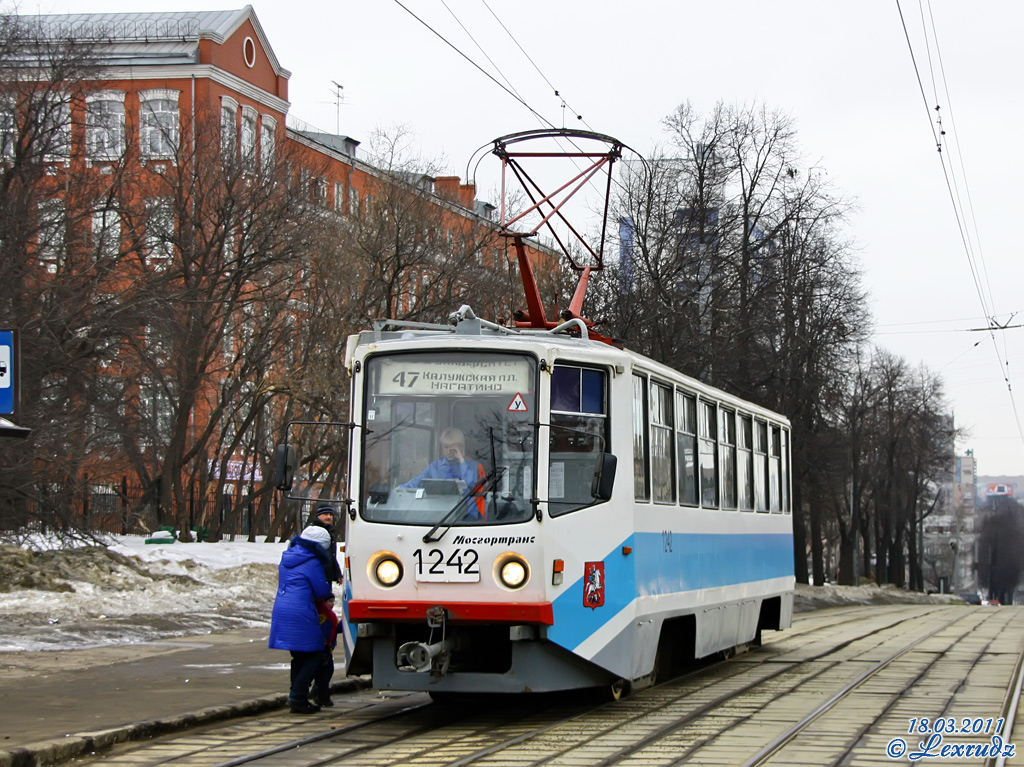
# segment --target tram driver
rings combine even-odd
[[[465,437],[463,432],[455,427],[448,427],[442,431],[440,437],[441,457],[430,464],[417,476],[398,486],[404,488],[422,488],[424,479],[449,479],[461,481],[465,485],[464,493],[470,493],[477,489],[486,474],[482,465],[477,461],[465,455]],[[470,519],[483,519],[484,513],[483,498],[478,498],[475,507],[472,503],[466,516]]]

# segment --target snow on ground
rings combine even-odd
[[[58,650],[140,642],[161,638],[202,634],[234,627],[268,624],[277,584],[277,565],[287,544],[225,540],[215,543],[173,543],[147,544],[139,536],[113,536],[105,546],[61,547],[50,541],[34,541],[32,548],[0,545],[0,651]],[[837,605],[906,602],[942,603],[950,597],[931,597],[891,587],[865,586],[854,587],[797,585],[795,600],[796,612]]]
[[[177,543],[147,544],[138,536],[115,536],[107,547],[49,548],[41,551],[7,546],[0,547],[0,651],[53,650],[138,642],[158,638],[201,634],[232,627],[267,624],[277,586],[277,564],[287,543],[224,541],[216,543]]]

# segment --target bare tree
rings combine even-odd
[[[823,501],[835,470],[821,460],[831,439],[829,403],[837,402],[841,384],[868,326],[864,298],[848,240],[841,231],[849,206],[828,184],[819,168],[802,164],[791,120],[764,107],[731,108],[720,104],[707,116],[685,103],[665,120],[670,145],[642,164],[632,163],[624,175],[618,202],[623,246],[615,280],[604,282],[603,305],[620,309],[614,332],[631,346],[696,377],[785,413],[793,424],[795,562],[798,580],[808,581],[806,550],[810,552],[819,584],[824,577],[822,558]]]
[[[15,15],[0,16],[0,267],[6,285],[0,300],[0,326],[20,328],[22,347],[22,422],[32,428],[31,438],[16,447],[0,443],[0,516],[5,529],[38,522],[66,529],[81,527],[89,508],[84,486],[89,459],[110,449],[112,436],[96,413],[95,401],[110,392],[105,376],[119,336],[122,316],[117,298],[118,286],[112,277],[123,255],[123,242],[111,235],[120,222],[110,191],[125,177],[124,149],[110,158],[106,176],[88,172],[72,147],[72,119],[84,112],[84,87],[98,72],[92,45],[53,37],[47,29]]]

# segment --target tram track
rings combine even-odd
[[[210,765],[217,767],[275,764],[287,753],[288,764],[306,767],[333,765],[415,765],[454,767],[477,765],[672,765],[692,761],[721,761],[721,753],[736,753],[732,764],[794,763],[793,751],[809,733],[843,720],[839,709],[855,705],[863,716],[835,738],[841,740],[833,759],[802,763],[840,764],[874,746],[878,721],[906,723],[903,690],[928,681],[940,664],[956,663],[966,676],[995,657],[1007,658],[1007,640],[997,623],[1022,627],[1024,612],[916,607],[897,611],[840,611],[808,620],[802,631],[777,634],[759,650],[676,677],[614,704],[595,705],[577,696],[523,698],[485,698],[468,707],[431,704],[420,694],[373,700],[369,693],[351,703],[352,713],[337,720],[347,724],[327,730],[317,716],[301,722],[282,714],[251,729],[264,735],[263,747],[239,756],[259,743],[259,737],[226,739],[210,749],[197,742],[191,752],[150,762],[136,756],[123,762],[134,765]],[[1017,687],[1002,688],[988,715],[998,710],[1009,719],[1021,682],[1020,647],[1015,645]],[[851,702],[854,696],[878,694],[871,687],[884,687],[891,700],[870,716]],[[306,730],[296,737],[281,729],[266,743],[270,722],[283,728],[289,722]],[[217,756],[233,752],[231,760],[217,761]],[[759,727],[757,744],[749,735]],[[964,681],[948,684],[959,690]]]

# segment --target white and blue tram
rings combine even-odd
[[[351,377],[350,503],[346,533],[343,635],[349,675],[372,674],[374,687],[435,693],[548,691],[601,686],[616,697],[622,689],[645,687],[674,661],[697,658],[758,641],[762,629],[783,629],[791,624],[794,579],[788,421],[778,414],[724,393],[637,354],[589,339],[578,320],[556,330],[512,330],[477,319],[463,306],[450,327],[392,324],[351,337],[345,362]],[[481,465],[468,481],[457,477],[409,482],[438,457],[440,437],[453,426],[464,434],[465,456]]]

